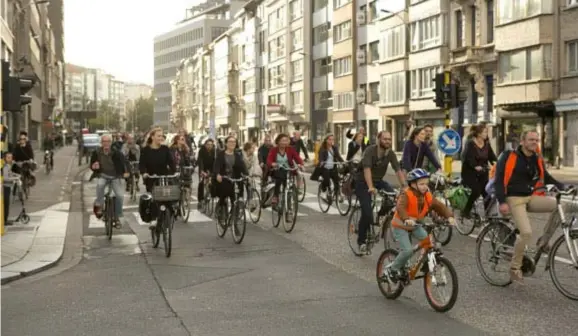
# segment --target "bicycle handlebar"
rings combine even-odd
[[[235,179],[228,176],[223,176],[223,179],[229,180],[231,182],[235,183],[242,182],[248,180],[249,177],[247,176],[243,176],[240,178]]]
[[[273,168],[279,169],[283,169],[287,171],[296,171],[300,168],[298,167],[292,167],[294,168],[283,166],[277,166]]]
[[[552,192],[558,195],[565,196],[574,196],[578,195],[578,190],[575,186],[569,185],[565,190],[561,190],[555,185],[547,185],[546,187],[540,188],[538,189],[542,189],[546,191]]]
[[[148,175],[147,178],[156,179],[163,179],[163,178],[167,179],[176,178],[180,176],[180,173],[177,172],[177,173],[170,175]]]

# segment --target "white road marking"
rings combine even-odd
[[[302,205],[308,208],[316,211],[322,213],[321,208],[320,210],[318,202],[304,202],[299,204]],[[339,215],[339,213],[337,209],[332,205],[326,214],[331,215]]]
[[[105,226],[104,222],[101,220],[97,219],[95,215],[91,214],[89,218],[89,223],[88,228],[93,229],[100,228],[104,228]]]

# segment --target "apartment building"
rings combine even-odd
[[[187,9],[186,18],[171,30],[154,38],[154,82],[155,108],[154,118],[155,124],[165,127],[169,127],[169,119],[172,109],[171,81],[175,76],[176,70],[184,59],[192,57],[197,50],[207,45],[229,28],[234,14],[241,9],[244,1],[228,0],[207,0],[207,1]]]

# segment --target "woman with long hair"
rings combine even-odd
[[[437,170],[441,170],[441,166],[436,156],[432,152],[426,141],[426,129],[418,127],[413,130],[409,138],[405,143],[402,158],[403,163],[402,168],[407,172],[408,172],[416,168],[421,168],[424,162],[424,158],[427,157],[429,161]]]
[[[176,166],[180,168],[181,167],[190,165],[190,149],[186,142],[186,139],[181,135],[176,135],[173,139],[170,148],[172,156]]]
[[[342,162],[344,161],[339,152],[338,148],[335,144],[334,134],[328,134],[322,142],[321,147],[319,153],[319,166],[321,169],[321,174],[323,178],[321,187],[324,192],[328,189],[331,180],[333,182],[335,190],[339,190],[339,177],[338,170],[335,164],[337,162]]]
[[[497,162],[497,158],[488,141],[488,128],[484,125],[480,124],[471,127],[470,134],[471,138],[465,146],[464,160],[462,162],[462,170],[461,172],[464,185],[471,189],[471,194],[461,214],[465,218],[469,218],[472,207],[476,200],[482,195],[487,199],[487,194],[485,188],[489,180],[489,169],[491,164]]]
[[[166,175],[173,174],[177,169],[169,148],[164,143],[163,131],[160,127],[152,129],[149,133],[149,138],[147,141],[148,145],[142,149],[139,164],[140,171],[146,186],[147,193],[152,191],[153,181],[146,178],[150,175]]]
[[[288,135],[281,133],[275,139],[275,144],[276,146],[270,149],[267,159],[267,166],[271,169],[282,167],[286,167],[293,168],[296,162],[302,169],[303,165],[303,161],[294,148],[290,146],[290,139]],[[287,177],[287,171],[283,169],[277,169],[271,173],[275,181],[274,196],[272,200],[272,205],[277,205],[279,193],[282,185],[286,185]]]
[[[204,143],[200,148],[198,154],[199,174],[198,195],[198,200],[202,201],[204,197],[204,177],[211,176],[213,171],[215,160],[216,154],[216,150],[214,142],[212,138],[207,138]]]
[[[239,178],[243,175],[248,175],[247,168],[243,159],[242,154],[236,151],[237,140],[232,136],[227,136],[224,141],[224,150],[217,153],[213,173],[217,183],[218,183],[217,191],[217,195],[219,198],[218,205],[223,206],[227,198],[233,199],[234,195],[234,185],[229,181],[224,179],[223,176],[228,176],[235,179]],[[240,184],[239,188],[242,194],[243,192],[243,188]]]
[[[352,138],[348,145],[348,149],[346,157],[346,160],[349,161],[361,162],[362,156],[363,156],[363,152],[368,145],[364,142],[364,134],[357,132]]]

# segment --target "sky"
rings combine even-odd
[[[64,0],[65,29],[65,62],[77,65],[94,68],[99,68],[121,80],[126,81],[153,84],[153,40],[155,36],[170,30],[173,25],[185,17],[185,9],[199,2],[194,0],[167,0],[161,1],[145,0]]]

